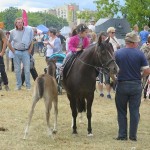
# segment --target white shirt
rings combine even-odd
[[[46,57],[50,57],[53,53],[53,48],[48,44],[47,46]],[[50,43],[52,45],[54,45],[55,39],[51,40],[53,39],[49,38],[51,39],[47,42]]]
[[[109,41],[112,45],[115,52],[117,50],[117,46],[120,45],[116,37],[112,38],[111,39],[111,36]]]

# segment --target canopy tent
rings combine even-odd
[[[69,26],[65,26],[60,30],[62,35],[66,36],[70,34],[68,33],[71,33],[71,28]]]
[[[130,32],[130,25],[128,21],[124,18],[120,19],[121,18],[104,18],[100,19],[96,22],[95,27],[95,32],[97,33],[101,33],[99,32],[104,31],[106,32],[109,27],[114,27],[116,30],[116,37],[119,39],[124,39],[126,34],[126,33]]]
[[[47,27],[42,24],[40,25],[39,25],[36,27],[39,32],[41,31],[43,34],[44,32],[44,34],[48,32],[49,30]]]
[[[130,32],[130,25],[128,21],[124,18],[120,19],[122,18],[103,18],[101,19],[100,19],[96,22],[95,27],[95,31],[98,35],[101,31],[105,31],[106,32],[109,27],[114,27],[116,29],[116,33],[115,36],[116,36],[122,48],[123,47],[125,46],[125,42],[124,40],[126,33]]]

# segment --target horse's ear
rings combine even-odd
[[[53,60],[55,64],[57,62],[57,58],[53,59]]]
[[[108,43],[109,43],[110,37],[109,37],[104,41]]]
[[[102,36],[99,36],[98,41],[98,47],[102,42]]]

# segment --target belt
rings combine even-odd
[[[126,82],[141,82],[141,80],[122,80],[118,81],[119,83]]]
[[[27,51],[28,49],[21,50],[15,49],[17,51]]]

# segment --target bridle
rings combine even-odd
[[[108,60],[109,61],[103,64],[101,60],[99,59],[97,60],[99,60],[101,65],[99,66],[92,65],[85,62],[78,57],[77,58],[81,63],[90,67],[92,67],[96,69],[98,71],[101,69],[103,69],[107,72],[111,71],[110,70],[109,66],[108,68],[109,64],[112,64],[110,63],[115,62],[115,60],[114,60],[112,55],[111,55],[109,51],[107,51],[108,53],[111,57],[111,58],[112,59]],[[98,53],[97,56],[99,58],[101,54]],[[97,54],[97,50],[95,45],[95,51]]]

